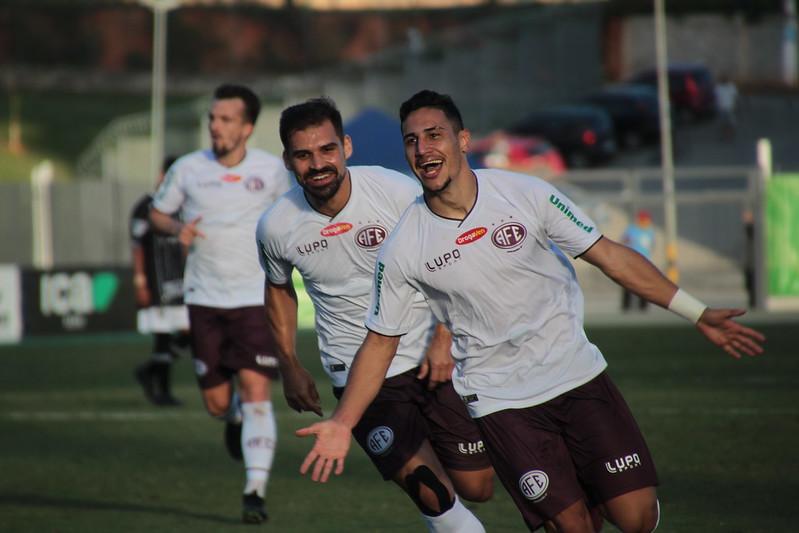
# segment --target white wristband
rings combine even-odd
[[[692,296],[682,289],[678,289],[674,295],[668,306],[668,310],[691,321],[694,324],[698,322],[702,314],[707,307],[706,305]]]

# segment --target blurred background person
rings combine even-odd
[[[649,211],[645,210],[639,210],[636,214],[635,220],[631,223],[625,231],[622,237],[622,242],[642,255],[651,262],[654,248],[655,238],[655,233],[651,226],[651,215]],[[646,299],[635,296],[629,290],[622,288],[622,310],[626,311],[630,310],[634,296],[638,301],[638,308],[643,311],[647,309],[648,303]]]
[[[260,214],[294,183],[279,157],[248,145],[261,109],[260,101],[251,89],[241,85],[223,84],[216,88],[208,117],[211,148],[198,150],[181,157],[170,167],[164,182],[156,193],[150,213],[150,221],[157,230],[177,237],[188,249],[184,286],[184,296],[191,327],[191,344],[196,376],[207,413],[225,423],[224,439],[228,452],[233,458],[244,462],[246,480],[242,498],[242,519],[246,524],[266,522],[265,496],[276,446],[277,431],[272,402],[272,380],[278,379],[278,362],[264,311],[265,283],[255,244],[254,233]],[[180,222],[172,217],[180,210],[183,216]]]
[[[722,140],[730,140],[735,137],[736,129],[736,114],[738,103],[738,91],[736,86],[725,73],[719,79],[715,89],[719,126],[719,132]]]
[[[171,367],[180,354],[181,350],[187,348],[189,341],[188,332],[189,326],[187,310],[183,302],[183,289],[184,251],[176,236],[168,235],[153,231],[148,218],[154,192],[148,192],[136,204],[130,217],[130,234],[132,242],[133,276],[137,308],[137,328],[140,333],[153,335],[152,351],[149,360],[135,369],[134,374],[141,386],[147,399],[157,406],[178,406],[182,403],[171,394]],[[155,185],[155,190],[160,186],[167,170],[177,158],[168,156],[163,163],[161,172]]]

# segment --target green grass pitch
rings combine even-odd
[[[186,403],[181,408],[161,409],[147,404],[132,376],[132,368],[148,356],[149,338],[133,335],[37,339],[14,346],[0,346],[0,532],[230,532],[258,528],[239,523],[243,469],[225,454],[221,424],[204,414],[188,360],[180,360],[175,367],[175,394]],[[799,353],[796,324],[767,324],[758,327],[768,336],[765,356],[735,361],[713,347],[689,326],[589,327],[589,337],[602,348],[610,364],[609,371],[633,409],[651,447],[661,476],[662,521],[658,533],[703,533],[719,531],[741,533],[799,531],[793,509],[799,494],[799,461],[796,454],[799,429]],[[426,530],[412,503],[391,483],[383,482],[357,445],[352,448],[344,474],[322,486],[297,471],[312,441],[295,437],[292,432],[316,419],[312,414],[297,414],[287,408],[278,383],[274,392],[279,434],[277,453],[267,497],[271,520],[260,529],[274,533],[419,532]],[[522,521],[499,483],[492,502],[470,505],[491,533],[524,532]],[[335,404],[318,362],[314,335],[306,330],[298,342],[307,368],[315,374],[327,415]]]

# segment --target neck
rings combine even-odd
[[[226,153],[220,156],[216,155],[216,160],[222,165],[229,168],[235,167],[239,164],[245,159],[246,155],[246,147],[241,147]]]
[[[424,199],[429,209],[440,217],[457,220],[464,220],[474,206],[477,196],[477,184],[476,177],[470,168],[466,167],[466,172],[459,174],[444,190],[437,192],[424,190]]]
[[[322,214],[331,217],[335,217],[347,204],[351,195],[352,190],[350,173],[347,168],[344,178],[334,196],[326,200],[323,200],[313,196],[304,191],[304,196],[313,209]]]

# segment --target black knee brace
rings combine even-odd
[[[433,517],[441,515],[453,507],[454,503],[454,498],[450,498],[447,488],[426,465],[421,465],[405,478],[406,491],[423,514]],[[423,501],[420,494],[421,485],[424,485],[434,493],[438,501],[440,511],[436,511],[428,507]]]

